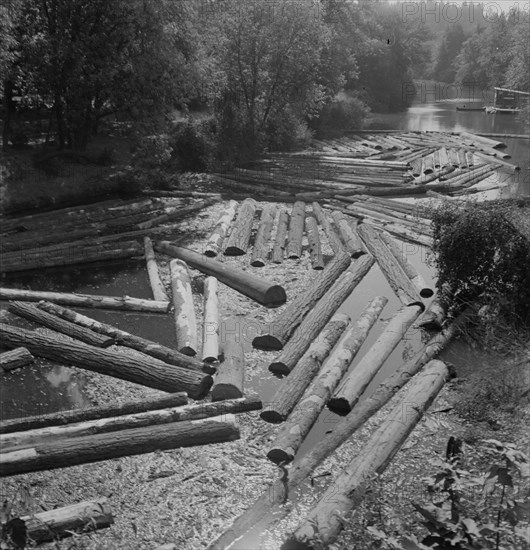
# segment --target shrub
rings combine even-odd
[[[306,122],[302,120],[287,106],[283,111],[270,119],[265,131],[267,148],[273,151],[282,151],[300,149],[308,146],[312,137],[312,132],[310,131]]]
[[[216,126],[213,118],[210,117],[198,120],[188,118],[184,121],[177,123],[171,131],[169,140],[173,153],[173,157],[176,161],[179,169],[183,171],[196,171],[200,172],[205,171],[212,166],[214,160],[216,147],[215,138],[215,132]]]
[[[364,120],[368,114],[369,110],[367,106],[357,97],[348,96],[341,93],[323,108],[318,118],[314,119],[310,122],[310,127],[315,130],[318,138],[327,138],[342,135],[345,130],[358,129],[362,127]]]

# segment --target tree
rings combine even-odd
[[[461,49],[463,43],[465,39],[465,35],[462,26],[458,23],[446,28],[442,37],[435,59],[433,70],[433,76],[435,80],[450,83],[454,83],[456,75],[455,64],[456,58]]]

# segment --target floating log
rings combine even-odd
[[[399,367],[396,371],[380,384],[372,395],[358,403],[350,413],[333,425],[333,430],[329,431],[308,453],[296,458],[290,467],[287,479],[280,478],[268,487],[249,508],[238,517],[228,529],[209,545],[207,550],[224,550],[251,531],[253,540],[273,524],[276,524],[290,512],[291,507],[284,504],[307,477],[311,475],[319,465],[346,441],[391,399],[425,364],[438,354],[466,323],[471,313],[468,309],[445,329],[430,340],[417,355]]]
[[[149,411],[68,424],[0,435],[0,447],[3,452],[39,445],[49,442],[67,438],[81,437],[137,428],[215,417],[230,414],[235,414],[262,409],[262,402],[256,394],[248,397],[168,408],[159,408]]]
[[[284,422],[308,386],[319,371],[324,361],[346,328],[350,320],[349,316],[341,313],[336,313],[310,346],[285,380],[281,384],[268,405],[264,408],[260,415],[263,420],[273,423]]]
[[[334,253],[334,254],[338,254],[344,251],[344,247],[341,240],[337,234],[331,226],[326,214],[318,202],[313,202],[312,205],[313,212],[317,219],[325,234]]]
[[[387,301],[385,297],[376,297],[364,309],[356,324],[347,331],[344,337],[324,363],[321,370],[276,436],[267,455],[270,460],[278,464],[292,462],[298,450],[329,399],[361,347]]]
[[[59,304],[77,307],[109,309],[158,313],[167,313],[170,306],[170,302],[164,302],[134,298],[126,296],[122,297],[101,296],[81,294],[74,294],[54,292],[13,289],[2,287],[0,290],[0,300],[40,301],[45,300]]]
[[[164,214],[150,219],[150,220],[136,224],[136,229],[148,229],[160,224],[174,221],[182,218],[192,213],[205,208],[217,202],[217,199],[209,198],[190,205],[180,207],[173,212]]]
[[[4,372],[8,372],[22,367],[33,363],[34,359],[33,355],[27,349],[23,347],[19,347],[7,352],[0,353],[0,367]]]
[[[164,286],[160,278],[158,267],[155,256],[151,239],[145,235],[144,240],[145,257],[150,284],[153,294],[154,300],[165,301],[169,301],[169,299]]]
[[[422,310],[418,305],[404,306],[394,315],[376,341],[365,354],[341,384],[328,404],[329,409],[338,414],[344,415],[350,412],[366,388],[402,339],[409,328],[418,317]]]
[[[336,539],[343,528],[344,520],[354,507],[358,506],[370,485],[371,479],[376,473],[381,474],[386,468],[423,416],[440,391],[448,377],[448,370],[444,363],[435,360],[430,363],[419,377],[413,381],[402,401],[391,411],[384,422],[374,433],[364,447],[363,452],[353,459],[328,488],[297,529],[282,546],[282,550],[322,547],[329,547]]]
[[[475,151],[473,154],[482,160],[491,163],[501,165],[508,168],[512,171],[520,171],[520,166],[513,164],[499,158],[489,156],[481,152]]]
[[[506,144],[500,141],[491,139],[482,135],[474,134],[466,132],[461,132],[460,136],[469,140],[475,143],[484,144],[488,147],[494,149],[501,149],[506,148]],[[503,135],[501,134],[499,137]]]
[[[181,260],[175,259],[170,261],[170,274],[173,299],[176,334],[177,346],[178,351],[184,355],[195,356],[198,348],[197,327],[189,272],[186,263]]]
[[[460,166],[460,160],[458,154],[458,152],[454,149],[450,149],[446,152],[448,152],[448,160],[451,165],[455,168],[459,168]]]
[[[96,347],[106,348],[114,344],[113,338],[104,335],[98,334],[90,330],[58,317],[40,309],[35,305],[22,302],[11,302],[7,309],[12,313],[56,331]]]
[[[427,330],[441,330],[445,321],[447,313],[447,308],[443,303],[440,296],[437,295],[423,314],[416,324],[419,328],[423,328]]]
[[[207,372],[209,375],[216,371],[215,367],[199,361],[170,348],[149,340],[131,334],[125,331],[85,316],[74,311],[45,301],[38,303],[39,308],[52,314],[99,333],[113,338],[116,344],[134,349],[169,364],[188,369]]]
[[[312,267],[313,269],[318,270],[324,269],[324,262],[321,247],[316,218],[312,215],[306,217],[305,222],[306,231],[308,240],[308,244]]]
[[[378,234],[382,240],[396,259],[407,276],[418,290],[421,297],[426,298],[432,297],[434,293],[433,289],[426,284],[423,278],[410,263],[403,252],[403,248],[399,246],[397,242],[386,232],[384,230]]]
[[[285,290],[280,286],[237,269],[219,262],[215,260],[207,258],[191,250],[175,246],[166,241],[160,241],[155,244],[155,248],[159,251],[166,254],[180,259],[184,261],[190,266],[208,275],[215,276],[219,280],[234,289],[268,307],[276,307],[282,305],[286,300]]]
[[[108,407],[101,407],[97,406],[70,410],[6,420],[0,422],[0,434],[4,434],[29,430],[36,430],[75,423],[79,423],[106,418],[110,418],[141,413],[149,411],[182,406],[188,404],[188,395],[184,392],[165,394],[160,397],[155,397],[134,401],[128,401],[120,405]]]
[[[266,204],[263,208],[257,233],[253,249],[251,260],[251,265],[255,267],[261,267],[265,266],[269,252],[269,242],[275,218],[276,210],[276,204]]]
[[[241,205],[230,235],[226,244],[224,247],[224,255],[234,256],[246,254],[249,245],[255,211],[256,209],[256,203],[252,198],[247,198]]]
[[[34,514],[20,517],[7,522],[5,526],[6,533],[13,529],[25,533],[24,539],[33,546],[49,542],[54,542],[78,534],[90,533],[100,529],[110,527],[114,522],[111,510],[105,498],[92,501],[87,501]]]
[[[368,254],[357,259],[350,269],[339,278],[336,282],[322,297],[311,311],[305,317],[294,333],[290,340],[281,353],[269,367],[270,372],[285,375],[291,371],[314,339],[343,302],[353,291],[374,264],[374,258]]]
[[[212,401],[218,401],[243,397],[244,377],[244,370],[245,358],[242,343],[233,339],[228,339],[225,343],[223,353],[223,361],[219,366],[212,391]]]
[[[419,305],[423,311],[424,306],[418,291],[406,274],[400,264],[373,228],[366,224],[359,225],[359,233],[369,251],[373,254],[376,260],[389,284],[404,305]]]
[[[213,231],[208,240],[205,247],[204,254],[210,257],[215,257],[220,252],[222,244],[225,238],[231,223],[236,213],[238,204],[237,201],[231,200],[228,205],[222,213],[215,226]]]
[[[279,216],[278,224],[276,233],[275,237],[275,241],[272,254],[272,262],[278,264],[282,264],[283,260],[286,243],[286,238],[288,229],[289,219],[289,213],[285,209],[281,209]]]
[[[207,394],[212,384],[212,379],[209,375],[167,364],[152,358],[134,357],[106,349],[96,348],[78,341],[66,341],[51,334],[41,334],[0,323],[0,335],[4,344],[10,347],[24,346],[34,355],[69,365],[75,366],[168,392],[186,391],[193,399],[200,399]]]
[[[287,257],[290,259],[296,259],[300,258],[302,251],[302,240],[304,227],[305,213],[305,202],[301,201],[296,201],[293,207],[290,218],[289,231],[287,237]]]
[[[216,278],[211,276],[206,278],[204,285],[204,317],[203,336],[202,359],[206,362],[213,362],[218,361],[219,355],[219,331],[220,327],[218,294],[218,282]]]
[[[351,265],[351,259],[347,254],[342,253],[334,257],[309,288],[290,303],[284,311],[278,314],[276,318],[266,327],[266,331],[254,338],[252,344],[254,348],[265,350],[278,350],[283,348],[297,327],[311,311],[322,297],[329,290],[339,277]]]
[[[422,159],[422,172],[425,176],[434,172],[434,153],[427,155]]]
[[[90,436],[86,436],[44,443],[36,446],[4,453],[0,453],[0,476],[2,477],[37,471],[53,469],[96,462],[126,456],[138,455],[156,451],[231,441],[239,439],[240,433],[234,417],[227,415],[220,417],[172,423],[163,425],[142,427]]]
[[[354,259],[366,253],[365,249],[357,233],[357,229],[350,225],[342,213],[336,210],[332,212],[332,217],[344,244],[346,250]]]

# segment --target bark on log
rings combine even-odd
[[[312,268],[316,270],[320,270],[324,269],[324,262],[322,254],[320,240],[316,218],[312,215],[306,217],[305,222],[305,226],[308,240],[308,244]]]
[[[252,344],[254,348],[265,350],[278,350],[283,348],[297,327],[311,311],[322,297],[329,290],[339,277],[351,265],[351,259],[346,253],[335,256],[313,283],[308,290],[292,301],[283,312],[279,313],[276,317],[266,328],[266,332],[254,338]]]
[[[145,235],[144,240],[145,257],[150,284],[153,294],[154,300],[165,301],[169,301],[169,299],[164,286],[160,278],[158,267],[155,256],[151,239]]]
[[[344,244],[346,250],[354,259],[366,253],[365,249],[357,233],[357,230],[352,227],[341,212],[336,210],[332,212],[332,217]]]
[[[291,495],[296,494],[297,487],[329,456],[346,441],[391,399],[424,365],[438,354],[466,323],[471,313],[468,309],[462,314],[448,327],[429,341],[417,355],[402,365],[390,376],[380,384],[372,395],[356,405],[352,411],[333,426],[333,430],[325,435],[320,442],[305,455],[295,459],[289,470],[287,480],[279,479],[270,485],[247,510],[237,517],[231,526],[209,545],[207,550],[227,550],[247,533],[251,532],[253,540],[273,524],[278,522],[290,513],[291,507],[284,505]]]
[[[158,408],[151,411],[68,424],[63,426],[57,426],[0,435],[0,447],[4,453],[10,451],[68,438],[81,437],[150,426],[155,426],[177,422],[189,421],[226,415],[242,413],[262,409],[262,403],[258,395],[253,395],[248,397],[167,408]]]
[[[80,342],[67,341],[48,334],[38,334],[31,331],[10,326],[3,323],[0,326],[0,335],[3,339],[3,343],[10,347],[25,346],[32,354],[62,363],[68,364],[168,392],[186,391],[193,399],[200,399],[207,394],[212,384],[212,378],[208,375],[164,363],[156,359],[130,356],[106,349],[96,348]]]
[[[215,276],[219,280],[234,289],[268,307],[276,307],[282,305],[286,300],[285,290],[281,286],[273,284],[267,280],[259,278],[227,265],[221,263],[215,260],[206,258],[202,255],[187,249],[175,246],[166,241],[160,241],[155,244],[155,248],[159,251],[166,254],[180,259],[184,261],[190,266],[208,275]]]
[[[188,404],[188,395],[184,392],[180,392],[157,397],[144,399],[137,401],[129,401],[117,406],[109,407],[90,407],[82,409],[76,409],[40,415],[11,419],[0,422],[0,434],[4,434],[29,430],[35,430],[101,419],[141,413],[161,409],[181,406]]]
[[[177,366],[182,368],[206,372],[210,375],[217,370],[212,366],[185,355],[175,350],[149,340],[136,336],[112,326],[95,320],[69,309],[47,302],[39,302],[38,307],[52,314],[92,330],[97,333],[109,336],[114,339],[116,344],[134,349],[169,364]]]
[[[218,401],[243,397],[244,381],[244,374],[245,358],[242,343],[234,339],[230,339],[225,342],[223,354],[223,361],[219,366],[212,391],[212,401]]]
[[[283,261],[286,243],[286,238],[288,229],[289,219],[289,214],[286,210],[282,209],[280,212],[277,229],[275,237],[275,241],[272,254],[272,262],[280,265]]]
[[[278,433],[267,455],[270,460],[278,464],[292,461],[301,445],[343,376],[348,369],[365,340],[387,301],[385,297],[376,297],[366,306],[355,325],[350,328],[331,354],[324,363],[320,372],[316,378],[307,389],[302,398]]]
[[[206,244],[204,254],[210,257],[215,257],[220,252],[222,244],[225,238],[231,223],[236,213],[238,205],[238,201],[231,200],[226,208],[222,213],[214,228],[214,229]]]
[[[441,297],[437,295],[423,314],[417,323],[417,327],[429,330],[441,330],[445,321],[447,313],[447,308],[442,302]]]
[[[276,204],[266,204],[263,208],[258,229],[253,248],[251,260],[251,265],[255,267],[262,267],[266,264],[269,252],[269,242],[275,218],[276,210]]]
[[[381,239],[373,228],[365,224],[359,225],[359,233],[369,251],[373,254],[376,260],[389,284],[403,304],[407,306],[412,305],[419,305],[422,311],[425,308],[418,291],[407,276],[402,267]]]
[[[374,258],[368,254],[357,259],[350,269],[339,278],[336,282],[322,297],[317,304],[303,320],[294,333],[290,341],[281,353],[269,367],[270,372],[286,375],[291,371],[310,345],[313,340],[348,296],[352,293],[355,288],[368,272],[374,264]]]
[[[385,421],[374,433],[367,443],[361,454],[354,458],[327,489],[317,503],[295,531],[282,546],[282,550],[323,547],[329,547],[336,539],[343,528],[344,520],[355,506],[359,505],[370,485],[370,479],[376,473],[381,474],[401,447],[438,394],[448,377],[448,370],[445,364],[436,360],[428,365],[425,370],[412,384],[401,402],[390,412]],[[403,408],[409,405],[405,414]]]
[[[170,306],[170,302],[164,302],[134,298],[128,296],[120,297],[103,296],[80,294],[75,294],[41,291],[23,290],[6,288],[2,287],[0,290],[0,300],[40,301],[45,300],[59,304],[77,307],[109,309],[158,313],[167,313]]]
[[[232,228],[232,230],[228,240],[224,248],[224,255],[234,256],[246,254],[249,245],[255,211],[256,209],[256,203],[253,199],[247,198],[242,204],[239,210],[237,218]]]
[[[58,317],[40,309],[35,305],[22,302],[10,302],[8,308],[10,312],[29,320],[88,344],[97,347],[106,348],[114,344],[113,338],[104,335],[98,334],[90,330]]]
[[[198,348],[197,327],[190,276],[186,263],[181,260],[175,259],[170,261],[170,274],[173,299],[176,334],[177,348],[180,353],[190,356],[195,356]]]
[[[328,404],[329,409],[338,414],[344,415],[350,412],[366,388],[402,339],[409,328],[421,313],[421,308],[416,305],[402,307],[392,318],[376,341],[340,385]]]
[[[269,405],[265,407],[260,415],[263,420],[273,423],[277,423],[285,421],[287,417],[303,394],[307,387],[319,371],[323,363],[346,328],[350,320],[349,316],[341,313],[336,313],[301,358],[289,375],[282,383],[272,398]]]
[[[476,151],[474,154],[479,158],[484,161],[495,164],[501,165],[509,169],[514,172],[521,170],[520,166],[513,164],[499,158],[489,156],[481,152]]]
[[[121,457],[148,453],[156,451],[231,441],[239,439],[240,434],[234,418],[229,415],[221,417],[173,423],[164,425],[143,427],[91,436],[87,436],[46,443],[28,448],[0,454],[0,476],[3,477],[36,471],[47,470],[101,461]]]
[[[34,359],[33,355],[27,349],[23,347],[19,347],[7,352],[0,353],[0,367],[4,372],[8,372],[22,367],[33,363]]]
[[[296,201],[293,207],[290,218],[289,230],[287,238],[287,257],[290,259],[297,259],[301,257],[302,249],[302,241],[304,228],[305,212],[305,202],[301,201]]]
[[[214,277],[207,277],[204,284],[204,316],[203,335],[202,360],[206,362],[216,362],[219,358],[219,332],[220,326],[218,293],[218,280]]]
[[[506,144],[503,142],[491,139],[484,136],[470,133],[466,132],[461,132],[459,135],[474,142],[482,143],[489,147],[493,149],[499,149],[506,148]],[[506,137],[510,137],[508,134]]]
[[[344,251],[344,247],[341,240],[337,234],[331,226],[326,214],[318,202],[313,202],[312,205],[313,212],[323,230],[334,253],[334,254],[338,254]]]
[[[207,207],[217,202],[216,199],[209,198],[190,205],[178,208],[176,211],[155,217],[145,222],[139,223],[134,226],[138,229],[148,229],[161,224],[174,221],[182,218],[192,213]]]

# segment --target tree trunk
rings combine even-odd
[[[305,203],[302,201],[297,201],[294,205],[291,213],[289,229],[287,240],[287,257],[290,259],[297,259],[301,257],[302,251],[302,241],[304,228],[305,212]]]
[[[376,297],[365,307],[355,325],[349,328],[344,337],[324,363],[320,372],[306,392],[278,433],[267,455],[270,460],[278,464],[292,461],[301,445],[343,376],[347,371],[387,302],[385,297]]]
[[[238,205],[238,201],[231,200],[226,208],[222,213],[214,228],[214,229],[206,244],[204,254],[210,257],[215,257],[220,252],[222,244],[237,210]]]
[[[204,362],[216,362],[219,358],[219,334],[220,326],[218,292],[218,280],[214,277],[207,277],[204,284],[204,316],[203,335],[202,358]]]
[[[37,307],[52,314],[92,330],[97,333],[109,336],[119,345],[131,348],[169,364],[177,366],[181,368],[207,372],[209,374],[213,373],[217,370],[213,367],[165,346],[137,336],[112,326],[95,320],[80,314],[76,312],[48,302],[40,302]]]
[[[21,302],[10,302],[8,309],[11,313],[34,322],[88,344],[97,347],[106,348],[114,344],[114,340],[111,337],[98,334],[90,330],[58,317],[40,309],[34,305]]]
[[[268,405],[264,409],[260,415],[263,420],[273,423],[277,423],[285,421],[287,417],[303,394],[307,387],[319,371],[323,363],[346,328],[350,320],[349,316],[341,313],[336,313],[301,358],[287,378],[284,379]]]
[[[339,254],[339,253],[344,251],[344,247],[339,237],[332,227],[328,219],[326,214],[318,202],[313,202],[312,205],[313,212],[327,237],[330,246],[335,254]]]
[[[324,262],[321,249],[320,240],[316,218],[312,215],[306,217],[305,224],[308,241],[310,257],[313,269],[318,270],[324,269]]]
[[[224,255],[234,256],[246,254],[249,245],[255,211],[256,209],[256,203],[253,199],[248,198],[241,204],[236,221],[233,225],[229,239],[224,248]]]
[[[6,352],[0,353],[0,367],[4,372],[8,372],[22,367],[33,363],[34,359],[33,355],[24,347],[20,347]]]
[[[272,259],[273,263],[280,264],[283,262],[284,252],[285,252],[287,231],[288,226],[289,222],[289,214],[287,210],[281,209],[278,222],[278,225],[275,238],[275,242],[272,254]]]
[[[374,258],[368,254],[359,258],[336,282],[322,297],[315,306],[305,317],[292,336],[289,342],[282,352],[269,367],[270,372],[286,375],[291,371],[315,338],[335,312],[369,271],[374,263]]]
[[[338,414],[344,415],[350,412],[364,391],[396,347],[404,337],[409,328],[421,313],[421,308],[415,304],[401,308],[389,322],[379,337],[340,385],[328,405],[329,409]]]
[[[190,250],[172,245],[166,241],[160,241],[155,244],[155,249],[163,253],[180,259],[184,261],[190,266],[208,275],[216,276],[219,281],[224,283],[245,295],[268,307],[276,307],[282,305],[286,300],[285,290],[280,286],[272,283],[264,279],[259,278],[232,267],[224,264],[212,259],[207,259],[202,255]]]
[[[255,337],[252,343],[254,348],[265,350],[278,350],[283,348],[297,327],[311,311],[326,292],[330,289],[337,279],[351,264],[351,259],[347,254],[343,253],[335,257],[331,261],[308,289],[291,302],[283,312],[279,313],[273,321],[266,326],[266,333]]]
[[[239,439],[240,433],[234,417],[225,414],[225,416],[201,420],[178,422],[162,425],[129,429],[118,432],[111,432],[98,435],[77,437],[69,439],[49,442],[23,449],[0,454],[0,476],[2,477],[37,471],[47,470],[107,460],[114,458],[150,453],[159,450],[166,450],[231,441]]]
[[[243,396],[244,382],[244,374],[245,358],[242,343],[233,339],[229,339],[224,343],[223,361],[219,366],[212,391],[212,401],[219,401],[229,399],[241,398]]]
[[[145,257],[150,284],[153,294],[154,299],[158,301],[169,301],[169,299],[164,286],[160,278],[159,272],[151,239],[145,235],[144,240]]]
[[[355,457],[328,488],[296,530],[282,546],[282,550],[322,547],[329,547],[337,538],[343,528],[344,520],[354,507],[359,505],[364,495],[370,486],[372,477],[383,472],[421,419],[442,388],[448,376],[448,368],[440,361],[432,361],[418,378],[413,381],[407,393],[397,406],[390,412],[385,421],[373,434],[363,449],[363,453]]]
[[[0,300],[40,301],[44,300],[75,307],[93,308],[148,312],[153,313],[167,313],[170,306],[170,302],[164,302],[134,298],[128,296],[120,297],[79,294],[13,289],[2,287],[0,290]]]
[[[276,204],[266,204],[263,208],[258,229],[253,248],[251,260],[251,265],[255,267],[262,267],[266,264],[269,252],[269,242],[271,235],[276,213]]]
[[[31,331],[10,326],[3,323],[0,326],[0,335],[3,339],[4,344],[13,347],[24,346],[33,354],[44,358],[93,371],[164,391],[170,392],[185,391],[195,399],[200,399],[207,394],[212,384],[212,378],[208,375],[166,364],[156,359],[130,356],[106,349],[96,348],[80,342],[67,341],[50,334],[38,334]]]
[[[350,226],[342,213],[338,211],[332,211],[332,217],[344,244],[346,250],[354,259],[366,253],[365,249],[357,233],[357,230]]]
[[[172,260],[170,263],[170,274],[173,299],[176,334],[177,348],[180,353],[190,356],[195,356],[198,348],[197,327],[189,272],[186,263],[181,260]]]

